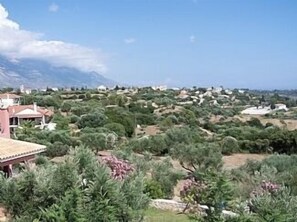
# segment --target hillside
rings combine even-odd
[[[52,110],[52,117],[47,120],[45,124],[39,126],[38,119],[26,115],[24,119],[34,119],[33,123],[23,120],[11,138],[46,146],[46,152],[28,164],[13,164],[13,179],[6,179],[4,175],[9,176],[9,168],[4,170],[5,174],[0,174],[0,217],[11,218],[18,217],[18,221],[168,221],[190,221],[193,216],[199,221],[218,221],[222,222],[239,221],[265,221],[267,217],[280,221],[297,221],[297,188],[296,184],[297,160],[297,105],[295,100],[269,93],[264,95],[245,90],[229,89],[221,87],[172,89],[160,90],[153,87],[118,87],[102,91],[88,88],[54,91],[38,91],[31,94],[21,94],[21,104],[28,108],[35,102],[37,107]],[[242,114],[249,107],[271,107],[274,103],[275,109],[264,115]],[[21,112],[14,112],[15,116],[22,120]],[[8,148],[0,142],[0,151]],[[9,89],[2,89],[3,94]],[[277,109],[284,106],[288,108]]]
[[[115,82],[97,73],[93,72],[83,72],[73,68],[63,67],[57,67],[53,66],[46,62],[38,60],[28,59],[24,59],[16,61],[12,61],[0,55],[0,87],[6,87],[11,86],[15,87],[20,85],[24,85],[28,87],[40,88],[49,86],[54,87],[61,87],[82,86],[95,87],[102,84],[104,85],[111,86],[115,84]]]

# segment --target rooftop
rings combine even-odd
[[[9,115],[11,117],[17,117],[15,116],[24,117],[42,117],[43,115],[48,116],[52,116],[53,114],[54,113],[50,110],[41,107],[37,107],[36,105],[36,109],[35,111],[34,105],[14,105],[8,107]]]
[[[32,155],[43,152],[46,150],[46,146],[33,143],[4,138],[0,138],[0,164],[7,161],[18,158],[27,156]]]
[[[21,98],[21,96],[15,94],[3,93],[5,94],[0,94],[0,99],[14,99]]]

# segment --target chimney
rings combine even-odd
[[[34,112],[37,112],[37,105],[35,101],[33,104],[33,108]]]

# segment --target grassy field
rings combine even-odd
[[[152,208],[149,208],[146,212],[145,218],[145,222],[189,222],[192,220],[189,220],[187,216],[182,214],[177,214],[176,212],[166,211],[156,209]]]

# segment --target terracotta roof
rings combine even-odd
[[[21,157],[22,157],[39,153],[43,152],[46,150],[46,146],[22,141],[15,140],[6,138],[1,138],[0,136],[0,163],[4,162]]]
[[[33,117],[31,118],[38,117],[42,117],[43,115],[48,116],[52,116],[53,114],[54,113],[50,110],[46,109],[42,107],[37,107],[37,113],[33,114],[17,114],[27,109],[34,111],[34,105],[13,105],[8,107],[9,116],[12,117],[24,117],[28,118]]]
[[[6,98],[11,99],[21,98],[21,96],[15,94],[3,93],[5,94],[0,94],[0,99],[8,99]]]

